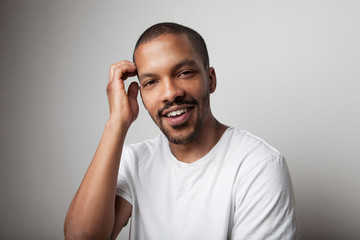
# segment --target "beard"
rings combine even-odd
[[[191,124],[188,122],[178,125],[171,126],[172,130],[175,131],[179,131],[187,128],[192,127],[186,134],[180,135],[174,133],[173,134],[171,130],[167,129],[163,126],[163,123],[161,119],[159,122],[159,127],[160,129],[170,142],[180,145],[189,143],[195,140],[199,134],[199,133],[202,128],[203,124],[203,120],[200,118],[199,111],[198,112],[198,116],[193,126],[188,126]]]
[[[166,106],[158,111],[157,117],[157,121],[152,117],[154,121],[158,126],[162,132],[167,138],[171,143],[179,145],[189,143],[193,141],[197,138],[199,134],[202,129],[205,118],[208,108],[206,107],[204,111],[203,112],[200,110],[198,102],[194,99],[189,100],[176,100],[173,102],[166,104]],[[163,118],[162,113],[164,110],[169,108],[174,105],[180,105],[182,104],[190,104],[195,106],[194,109],[196,112],[196,116],[195,123],[191,123],[190,121],[177,125],[174,125],[167,128],[164,126],[162,118]],[[205,96],[203,102],[205,107],[209,105],[209,98]],[[180,130],[185,130],[190,129],[184,134],[179,134]]]

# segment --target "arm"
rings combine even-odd
[[[110,110],[110,117],[106,124],[101,140],[90,165],[76,194],[75,195],[70,206],[65,220],[64,229],[65,239],[108,239],[118,233],[126,223],[130,216],[131,212],[131,205],[120,197],[116,197],[116,185],[122,149],[127,132],[131,124],[136,118],[138,114],[138,106],[137,102],[138,86],[136,82],[131,83],[126,94],[123,81],[130,76],[135,76],[136,72],[135,64],[127,61],[122,61],[111,66],[107,88],[107,92]]]

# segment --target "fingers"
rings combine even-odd
[[[125,80],[129,77],[135,76],[136,74],[136,68],[135,64],[129,61],[122,61],[111,65],[109,75],[109,82],[113,81],[114,80],[120,80],[120,79],[124,81]]]
[[[135,121],[136,117],[137,118],[139,110],[139,107],[137,101],[138,90],[138,86],[137,82],[132,82],[129,86],[127,94],[128,95],[129,103],[130,107],[132,111],[132,117],[131,122]]]
[[[128,96],[131,98],[136,100],[137,99],[138,91],[138,84],[137,82],[133,82],[129,85],[128,92]]]
[[[138,114],[138,109],[139,109],[137,101],[138,89],[138,83],[134,82],[130,84],[127,93],[125,90],[124,81],[129,77],[136,75],[136,67],[134,63],[127,61],[122,61],[111,65],[110,70],[109,77],[109,81],[107,85],[106,90],[108,98],[110,110],[110,117],[119,120],[123,123],[130,124],[135,120]]]

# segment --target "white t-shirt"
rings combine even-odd
[[[122,154],[117,187],[117,194],[132,204],[132,212],[130,232],[130,239],[177,240],[192,240],[257,239],[301,239],[296,218],[292,185],[286,162],[279,152],[260,139],[245,131],[240,131],[233,128],[228,128],[219,141],[206,156],[190,164],[178,161],[170,151],[168,140],[161,134],[157,138],[140,143],[125,146]]]

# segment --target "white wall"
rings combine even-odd
[[[298,214],[302,229],[303,239],[354,239],[360,235],[359,141],[360,127],[359,101],[360,29],[359,1],[334,0],[324,1],[209,1],[157,1],[52,1],[0,1],[0,53],[1,65],[0,105],[1,109],[0,126],[0,191],[0,239],[63,239],[62,226],[68,206],[94,153],[108,115],[108,109],[105,91],[109,65],[123,59],[130,59],[136,38],[149,26],[160,21],[175,21],[192,27],[200,32],[207,42],[212,65],[217,69],[218,89],[212,97],[213,111],[220,121],[238,128],[246,129],[263,138],[277,148],[286,156],[295,188]],[[142,107],[139,118],[129,133],[127,142],[135,142],[156,135],[158,131]],[[126,239],[126,232],[118,239]]]

